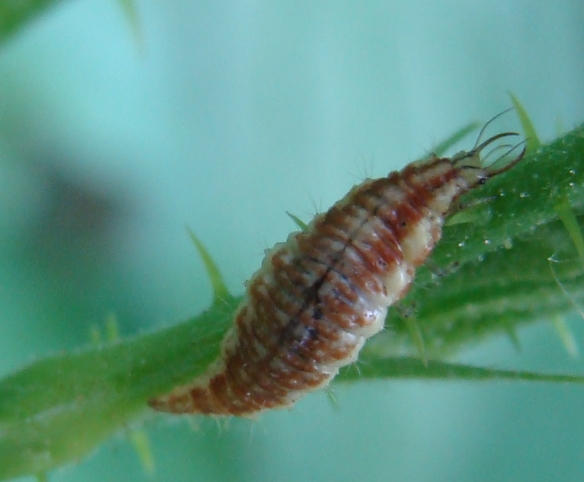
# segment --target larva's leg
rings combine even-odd
[[[463,211],[467,211],[478,207],[491,202],[497,198],[497,196],[489,196],[487,197],[474,199],[466,201],[460,201],[453,205],[449,213],[449,217],[450,219],[457,214]]]

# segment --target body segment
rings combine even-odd
[[[354,188],[328,211],[314,218],[305,232],[292,233],[285,243],[278,244],[268,252],[261,267],[247,283],[247,299],[236,312],[234,324],[223,340],[220,356],[201,377],[149,402],[154,409],[168,412],[250,416],[267,409],[289,407],[308,392],[327,385],[341,367],[355,361],[366,339],[383,329],[388,307],[403,297],[409,288],[418,266],[423,264],[440,238],[445,217],[462,194],[518,162],[522,154],[502,169],[494,171],[481,166],[480,151],[494,140],[513,133],[504,133],[489,139],[469,152],[462,152],[451,158],[431,157],[380,179],[368,180]]]

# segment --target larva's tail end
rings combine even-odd
[[[158,398],[151,399],[147,401],[148,406],[153,409],[157,411],[166,412],[168,412],[168,403],[166,399],[166,397],[156,397]]]
[[[188,392],[176,393],[171,393],[171,394],[154,398],[147,402],[151,408],[157,411],[175,414],[181,414],[194,413],[198,412],[194,408],[190,394]]]

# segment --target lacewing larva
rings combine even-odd
[[[357,186],[325,213],[316,216],[305,231],[291,233],[286,242],[275,245],[266,255],[261,267],[247,283],[247,298],[236,311],[234,324],[223,339],[220,356],[196,380],[148,402],[153,409],[178,414],[189,413],[250,416],[269,409],[289,407],[308,392],[326,386],[342,367],[355,361],[366,339],[379,332],[383,327],[388,308],[406,294],[414,277],[416,268],[423,264],[440,238],[446,216],[457,209],[460,196],[517,164],[523,157],[525,150],[502,168],[485,167],[479,154],[496,140],[519,134],[512,132],[499,133],[479,144],[482,132],[493,119],[485,125],[472,150],[460,152],[450,158],[431,157],[410,164],[400,171],[379,179],[369,179]]]

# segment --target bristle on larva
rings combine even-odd
[[[149,402],[154,409],[178,414],[187,413],[250,416],[269,409],[289,407],[308,392],[326,386],[342,367],[355,361],[366,339],[383,329],[388,307],[403,297],[409,289],[417,267],[423,264],[440,238],[444,221],[461,195],[515,165],[522,158],[524,151],[502,168],[495,170],[482,166],[479,152],[496,140],[516,133],[503,133],[492,137],[468,152],[463,151],[450,158],[431,156],[427,160],[414,163],[381,179],[369,180],[355,187],[326,213],[316,216],[305,231],[292,233],[285,243],[278,244],[268,252],[261,267],[247,284],[247,298],[237,310],[234,324],[223,339],[220,357],[197,379]]]

